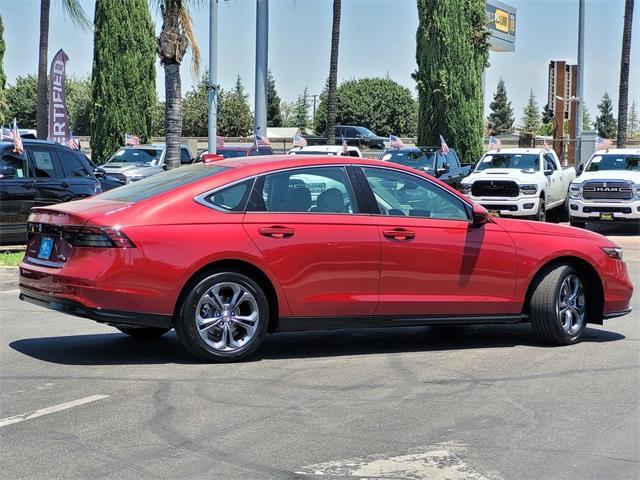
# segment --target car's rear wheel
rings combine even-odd
[[[163,335],[171,330],[171,328],[148,327],[126,326],[117,326],[116,328],[120,331],[134,338],[143,339],[149,339],[156,338]]]
[[[181,344],[197,357],[208,361],[227,362],[241,360],[252,354],[259,346],[266,332],[269,318],[268,300],[261,287],[249,277],[236,272],[218,272],[210,274],[196,283],[182,303],[175,326],[176,333]]]
[[[586,325],[588,294],[583,278],[572,266],[564,264],[556,267],[546,272],[537,285],[531,299],[530,306],[530,319],[534,333],[541,340],[546,343],[556,345],[566,345],[575,343],[579,341]]]

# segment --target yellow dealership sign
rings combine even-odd
[[[500,31],[507,33],[510,31],[509,26],[509,13],[500,9],[496,8],[495,13],[495,28]]]

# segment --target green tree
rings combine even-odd
[[[388,78],[365,78],[345,81],[337,88],[336,103],[336,122],[340,124],[364,126],[383,136],[387,136],[391,134],[413,136],[416,131],[417,105],[409,89]],[[320,96],[320,103],[316,111],[314,122],[316,133],[323,133],[326,128],[327,96],[325,91]]]
[[[205,72],[202,76],[199,83],[190,90],[185,96],[182,107],[183,111],[183,135],[194,137],[208,137],[208,72]]]
[[[39,40],[37,90],[37,136],[42,139],[46,139],[48,134],[48,84],[47,76],[49,20],[51,0],[40,0],[40,23]],[[85,12],[81,6],[79,0],[61,0],[61,4],[64,11],[74,24],[83,28],[90,28],[90,22]]]
[[[274,79],[270,70],[268,74],[267,108],[267,127],[283,127],[283,122],[281,112],[281,100],[277,93]]]
[[[340,32],[341,10],[341,0],[333,0],[332,33],[331,42],[329,74],[327,88],[327,114],[326,119],[328,144],[335,144],[335,134],[337,98],[337,76]]]
[[[583,119],[582,130],[591,130],[592,126],[591,127],[592,122],[590,114],[585,104],[583,104]]]
[[[310,104],[308,92],[308,88],[305,86],[303,93],[299,95],[295,103],[293,118],[293,126],[297,127],[303,130],[306,129],[309,124],[309,110]]]
[[[607,92],[605,92],[603,96],[600,104],[598,104],[598,108],[600,115],[596,117],[595,127],[600,137],[609,139],[613,139],[616,137],[617,129],[616,121],[613,115],[612,102]]]
[[[219,95],[220,96],[218,122],[218,131],[220,135],[231,137],[244,137],[250,135],[253,130],[253,118],[248,101],[248,96],[245,92],[240,76],[238,76],[235,87],[229,91],[220,90]]]
[[[496,91],[493,100],[489,105],[491,112],[487,119],[487,129],[489,134],[492,135],[511,133],[514,121],[513,112],[510,101],[508,101],[506,89],[503,79],[501,78],[498,83]]]
[[[156,101],[153,114],[152,129],[152,135],[161,137],[165,135],[165,112],[166,108],[165,103],[156,98]]]
[[[540,111],[534,94],[533,89],[531,89],[529,98],[523,112],[523,116],[521,122],[521,126],[520,130],[524,133],[535,134],[539,132],[541,125]]]
[[[3,125],[7,120],[7,116],[6,87],[6,76],[4,72],[4,55],[6,47],[4,39],[4,29],[2,20],[2,16],[0,14],[0,125]]]
[[[24,76],[20,76],[16,78],[15,85],[9,85],[6,90],[7,104],[7,121],[11,122],[16,118],[19,128],[36,128],[37,98],[37,77],[32,74]]]
[[[65,87],[67,96],[66,100],[69,119],[70,127],[75,135],[90,135],[91,121],[91,114],[93,106],[92,97],[92,87],[91,80],[87,77],[83,78],[67,78]]]
[[[280,107],[282,119],[282,127],[295,127],[295,108],[296,104],[293,102],[281,101],[281,105]]]
[[[151,133],[156,102],[155,79],[155,43],[154,28],[146,0],[96,0],[92,87],[93,106],[91,120],[91,143],[92,157],[98,162],[103,162],[123,144],[123,136],[126,132],[140,136],[142,141],[147,141]]]
[[[482,74],[487,63],[489,46],[486,24],[486,2],[482,0],[417,0],[419,22],[417,34],[416,57],[418,68],[413,77],[417,84],[419,105],[417,122],[418,126],[417,136],[419,145],[439,145],[439,135],[443,135],[458,152],[465,161],[474,161],[480,157],[483,151],[483,101]]]
[[[188,47],[192,48],[192,68],[195,74],[199,71],[200,57],[200,49],[193,28],[192,19],[189,10],[189,3],[197,3],[197,0],[155,0],[160,5],[163,22],[157,42],[157,52],[165,72],[165,100],[166,104],[165,121],[166,149],[166,163],[169,168],[176,168],[180,166],[180,148],[182,132],[182,103],[180,65]]]
[[[631,105],[628,116],[628,127],[627,125],[628,133],[628,138],[634,138],[640,134],[640,122],[639,113],[638,113],[635,100],[634,100]]]

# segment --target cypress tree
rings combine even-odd
[[[277,93],[275,85],[275,81],[270,70],[268,74],[267,108],[267,127],[282,127],[283,122],[280,108],[281,100]]]
[[[6,92],[5,93],[6,83],[6,76],[4,72],[4,67],[3,63],[6,47],[4,39],[4,29],[2,20],[2,16],[0,14],[0,125],[2,125],[7,121],[6,117],[7,113]]]
[[[534,95],[533,90],[531,90],[528,102],[524,109],[523,114],[522,120],[521,131],[525,133],[536,134],[540,129],[541,125],[539,108]]]
[[[465,161],[476,161],[483,152],[482,138],[484,129],[482,75],[488,59],[489,42],[486,27],[486,4],[484,0],[417,0],[419,20],[416,53],[418,69],[412,76],[417,83],[419,104],[418,113],[418,145],[439,145],[439,135],[443,135]]]
[[[124,133],[130,133],[139,136],[143,142],[147,142],[151,134],[156,104],[155,73],[155,54],[156,44],[153,25],[146,0],[96,0],[95,9],[94,46],[92,82],[91,148],[94,161],[103,162],[124,143]]]
[[[612,102],[607,92],[605,92],[602,98],[601,102],[598,106],[600,113],[596,118],[595,126],[599,136],[603,138],[614,139],[617,133],[617,126],[616,121],[613,115]]]
[[[511,132],[514,123],[513,112],[510,101],[508,101],[505,85],[503,79],[501,78],[498,83],[496,91],[493,100],[490,104],[491,113],[487,119],[487,129],[490,135],[502,134]]]
[[[303,92],[297,99],[295,104],[294,117],[294,125],[304,131],[307,127],[309,123],[309,109],[310,105],[308,92],[308,88],[306,86]]]
[[[630,106],[628,117],[628,137],[633,138],[640,133],[640,120],[636,105],[635,99]]]

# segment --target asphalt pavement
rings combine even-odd
[[[632,300],[635,313],[587,329],[583,343],[567,347],[543,347],[533,339],[529,325],[472,327],[449,329],[425,328],[357,330],[270,335],[253,360],[229,365],[203,364],[181,350],[173,333],[152,341],[136,341],[109,327],[42,309],[17,300],[14,270],[0,270],[0,447],[0,478],[5,479],[320,479],[552,479],[640,479],[640,301],[637,293]],[[640,286],[640,238],[612,228],[600,229],[625,247],[625,258],[635,284]]]

